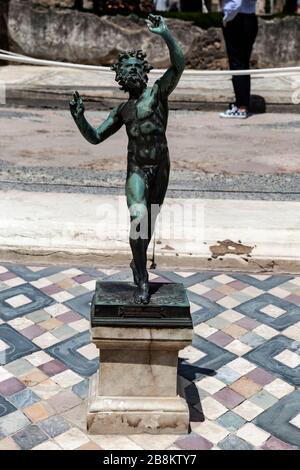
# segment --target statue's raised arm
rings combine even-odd
[[[171,94],[176,87],[183,72],[185,64],[184,57],[183,53],[181,48],[171,33],[167,26],[163,17],[150,14],[146,21],[149,29],[152,33],[160,35],[165,41],[169,49],[171,65],[164,74],[157,82],[160,87],[161,93],[167,96]]]
[[[112,110],[107,118],[98,128],[94,128],[87,120],[84,115],[85,110],[82,98],[76,90],[73,95],[73,100],[71,100],[69,104],[71,113],[76,124],[78,128],[83,136],[89,143],[94,144],[98,144],[102,142],[115,133],[120,129],[123,124],[123,120],[121,119],[119,111],[121,106],[120,105]]]

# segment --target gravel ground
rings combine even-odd
[[[299,139],[300,119],[297,114],[267,114],[255,115],[244,121],[221,120],[216,112],[186,111],[170,111],[168,137],[172,168],[168,196],[179,197],[243,198],[251,199],[300,200],[300,176]],[[71,192],[120,193],[124,192],[127,138],[123,127],[117,134],[98,146],[93,146],[84,141],[74,124],[68,110],[64,110],[0,107],[0,189],[16,189]],[[87,109],[86,115],[93,125],[98,125],[107,115],[106,111],[92,111]]]

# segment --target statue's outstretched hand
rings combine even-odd
[[[83,101],[81,97],[78,92],[79,91],[75,91],[73,95],[73,100],[71,100],[69,104],[71,113],[74,118],[77,118],[84,114],[84,106]]]
[[[163,17],[157,15],[149,14],[147,19],[146,22],[148,27],[151,32],[157,34],[161,35],[168,30],[167,26]]]

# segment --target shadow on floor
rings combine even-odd
[[[251,95],[250,100],[250,104],[249,109],[250,113],[257,114],[262,114],[266,112],[266,102],[264,98],[262,96],[258,95]]]
[[[183,360],[179,359],[178,368],[178,392],[181,397],[185,399],[187,403],[189,408],[190,418],[190,422],[203,422],[205,419],[202,408],[201,404],[201,400],[198,389],[193,381],[193,380],[198,379],[202,376],[212,376],[217,375],[215,371],[211,369],[198,367],[189,364],[185,364]]]

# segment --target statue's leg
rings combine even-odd
[[[136,266],[133,258],[130,263],[130,267],[132,271],[134,282],[137,287],[139,284],[139,277]]]
[[[147,258],[148,236],[148,203],[147,199],[148,193],[147,181],[142,171],[133,171],[127,175],[126,188],[127,203],[130,213],[131,226],[130,227],[130,236],[129,240],[133,256],[133,260],[131,263],[135,282],[137,285],[137,289],[135,295],[135,302],[140,303],[148,303],[150,298],[149,293],[149,288],[148,273],[146,268]]]
[[[150,242],[154,232],[156,220],[158,216],[165,197],[168,185],[170,168],[168,153],[161,161],[155,176],[153,179],[149,188],[149,195],[148,218],[148,242],[147,249]]]

